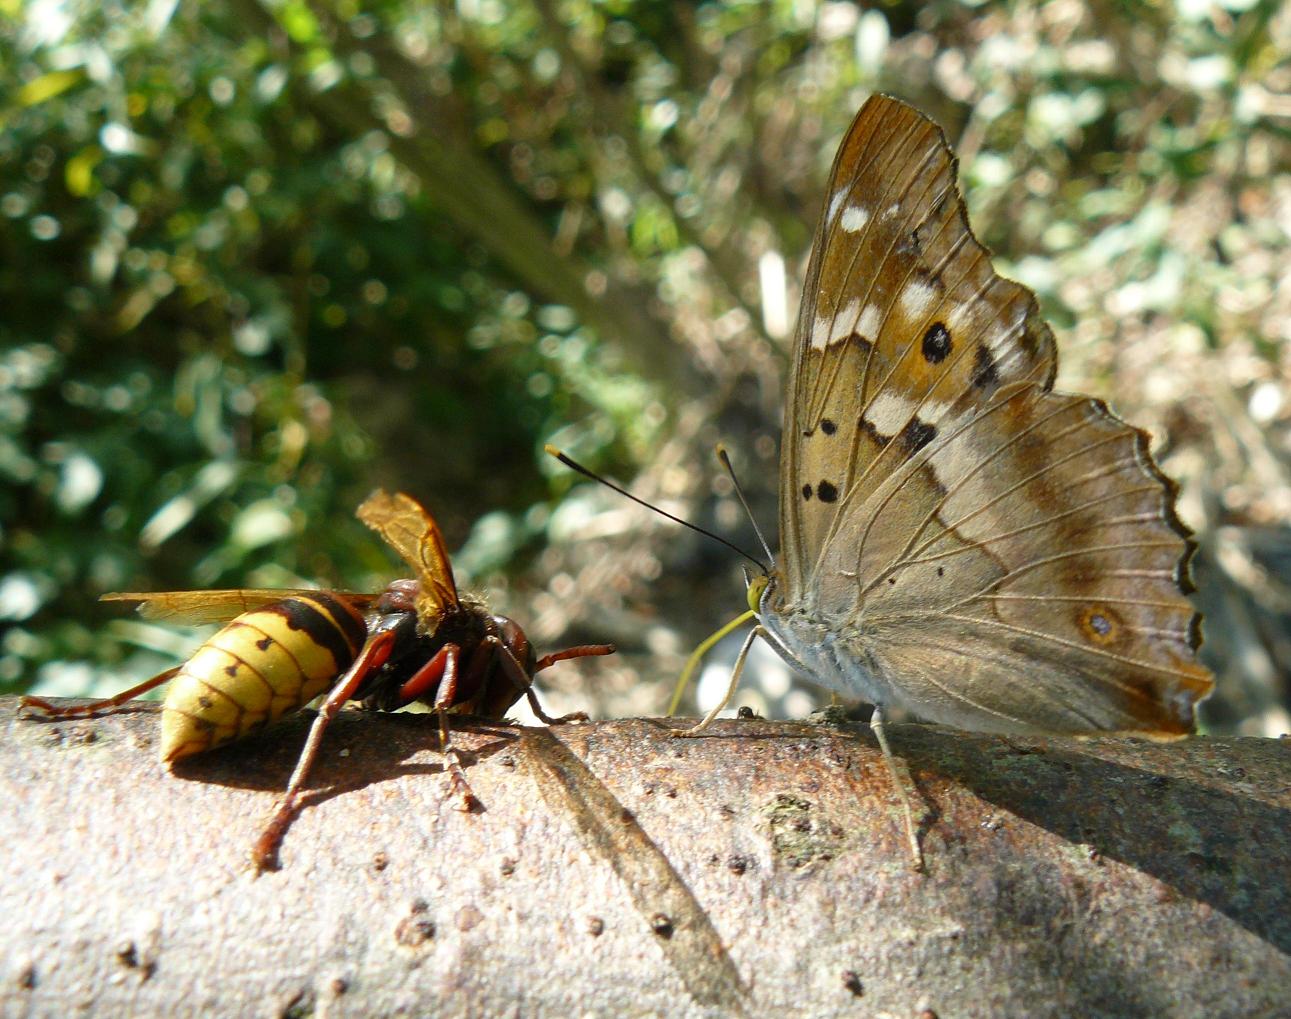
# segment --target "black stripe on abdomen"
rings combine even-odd
[[[356,656],[367,637],[367,628],[363,614],[349,602],[324,591],[309,597],[326,607],[344,634],[351,648],[351,657]]]
[[[351,606],[321,591],[317,594],[292,597],[266,607],[263,611],[275,612],[283,617],[290,629],[302,631],[316,644],[325,648],[331,653],[339,671],[349,667],[366,637],[366,629],[361,618]]]

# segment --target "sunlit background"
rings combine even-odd
[[[199,636],[146,623],[96,601],[103,591],[314,585],[377,590],[402,569],[351,513],[376,485],[409,491],[439,518],[462,580],[525,625],[539,650],[610,639],[621,654],[553,669],[540,684],[549,709],[612,716],[659,713],[689,648],[745,605],[738,557],[575,477],[540,451],[550,441],[666,508],[752,547],[752,533],[711,453],[724,441],[773,543],[780,406],[789,328],[830,162],[843,130],[870,91],[891,91],[936,118],[956,146],[975,228],[1004,272],[1034,287],[1060,339],[1062,387],[1107,397],[1128,420],[1149,430],[1202,547],[1196,563],[1218,691],[1203,713],[1210,730],[1278,734],[1290,728],[1291,616],[1291,7],[1251,0],[1144,3],[701,3],[463,0],[455,4],[224,0],[130,3],[0,0],[0,691],[109,693],[173,663]],[[769,715],[800,715],[826,700],[768,656],[757,659],[738,701]],[[720,647],[700,686],[702,700],[719,691],[734,648]]]

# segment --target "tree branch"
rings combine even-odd
[[[0,824],[9,875],[0,893],[3,1014],[137,1016],[188,1014],[516,1015],[911,1015],[924,1006],[942,1015],[1244,1015],[1276,1013],[1291,982],[1291,760],[1274,740],[1201,738],[1163,746],[1130,740],[1002,739],[910,725],[889,730],[931,810],[923,837],[928,873],[910,871],[898,803],[868,728],[743,720],[719,723],[706,738],[672,740],[674,721],[636,720],[532,729],[462,720],[455,731],[482,813],[455,811],[430,715],[343,713],[329,730],[307,803],[281,848],[282,870],[253,879],[247,853],[295,762],[309,719],[299,714],[259,738],[206,755],[171,775],[157,763],[155,704],[81,722],[18,720],[13,698],[0,700]]]

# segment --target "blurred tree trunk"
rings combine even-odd
[[[532,729],[463,721],[455,731],[481,812],[453,810],[431,716],[343,713],[327,736],[305,808],[285,838],[279,871],[252,878],[247,853],[291,768],[309,720],[298,715],[260,739],[215,752],[170,775],[157,763],[155,705],[74,723],[17,719],[13,698],[0,703],[0,837],[5,847],[0,1014],[42,1016],[306,1015],[745,1016],[917,1015],[925,1007],[942,1016],[1240,1016],[1278,1014],[1291,981],[1291,760],[1277,741],[1199,738],[1165,746],[1128,740],[1001,739],[919,726],[893,726],[892,737],[930,810],[923,832],[927,874],[910,870],[898,802],[868,729],[752,720],[720,722],[705,739],[671,740],[672,721],[636,720]]]
[[[362,40],[354,38],[346,21],[335,16],[326,4],[311,4],[309,10],[338,60],[347,61],[359,52],[380,72],[368,79],[348,72],[341,83],[312,94],[313,113],[343,136],[358,140],[375,129],[383,132],[392,153],[420,180],[427,196],[467,236],[475,239],[539,300],[571,307],[581,322],[622,352],[626,366],[635,374],[695,392],[699,387],[683,351],[669,338],[668,325],[649,316],[650,288],[632,286],[586,262],[573,252],[557,253],[552,232],[527,196],[494,163],[482,156],[469,119],[452,115],[453,99],[429,92],[426,71],[413,63],[382,32]],[[300,60],[306,57],[308,47],[286,30],[260,0],[232,0],[251,37],[271,37]]]

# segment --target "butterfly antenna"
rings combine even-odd
[[[734,486],[737,495],[745,511],[769,563],[774,565],[775,559],[764,536],[761,531],[748,501],[739,482],[728,454],[724,446],[719,443],[716,447],[716,454],[727,472]],[[763,573],[769,572],[764,568]]]
[[[763,575],[768,573],[768,567],[745,551],[724,538],[693,523],[672,514],[638,497],[580,464],[552,445],[548,444],[544,448],[546,452],[571,469],[590,479],[598,482],[644,507],[690,529],[713,539],[756,565]],[[743,502],[742,492],[740,497]]]

